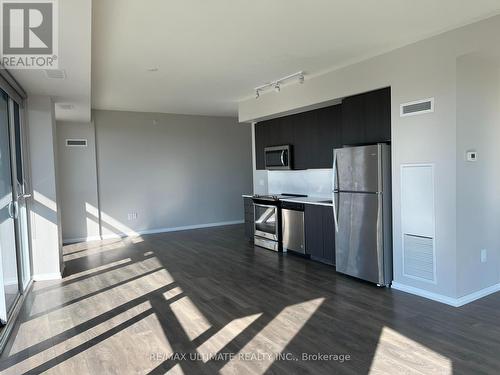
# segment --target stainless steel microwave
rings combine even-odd
[[[282,146],[267,147],[264,149],[265,155],[265,168],[268,170],[288,170],[292,169],[292,164],[291,145],[280,145]]]

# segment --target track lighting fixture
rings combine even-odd
[[[298,78],[300,84],[304,84],[304,73],[305,72],[301,71],[284,77],[274,81],[269,82],[263,85],[259,86],[254,89],[255,91],[255,96],[257,100],[260,96],[260,93],[268,89],[274,89],[275,92],[279,93],[281,89],[281,85],[286,81],[288,81],[294,78]]]

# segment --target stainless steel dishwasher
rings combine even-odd
[[[300,253],[305,255],[305,241],[304,218],[304,204],[293,202],[282,202],[281,206],[282,224],[282,239],[283,251],[288,251],[288,250]]]

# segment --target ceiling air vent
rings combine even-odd
[[[66,146],[69,147],[87,147],[87,139],[66,139]]]
[[[48,70],[44,70],[47,77],[47,78],[52,79],[65,79],[66,77],[66,75],[65,70],[59,69],[46,69]]]
[[[425,99],[406,103],[400,105],[400,116],[403,117],[417,115],[421,114],[434,112],[434,98]]]

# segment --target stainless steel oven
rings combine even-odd
[[[264,151],[265,153],[265,168],[268,170],[288,170],[292,169],[292,162],[291,145],[281,145],[283,146],[266,147]]]
[[[281,222],[278,201],[275,202],[258,199],[254,199],[254,210],[255,218],[254,225],[255,229],[254,236],[254,241],[256,245],[272,250],[277,251],[281,251],[281,238],[280,234],[281,228]]]

